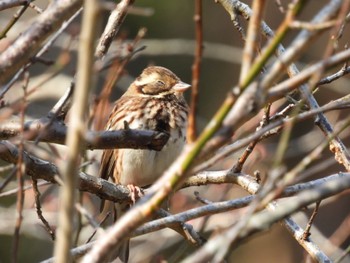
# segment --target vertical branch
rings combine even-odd
[[[24,183],[23,177],[25,172],[25,165],[23,161],[24,141],[24,125],[27,95],[27,88],[29,81],[29,74],[27,71],[25,75],[23,90],[24,88],[24,93],[21,110],[21,132],[20,130],[21,137],[18,149],[19,154],[18,157],[17,168],[16,173],[18,184],[17,198],[16,207],[17,212],[14,235],[13,240],[13,256],[12,261],[17,263],[18,259],[19,235],[20,230],[23,218],[24,191],[23,187]]]
[[[200,69],[203,50],[203,41],[202,18],[202,0],[196,0],[195,3],[195,16],[194,14],[195,30],[196,39],[195,56],[194,61],[192,67],[192,87],[191,104],[189,116],[188,121],[188,127],[187,136],[188,142],[193,143],[196,139],[197,135],[196,128],[196,117],[198,98],[198,94],[200,73]]]
[[[254,51],[257,47],[258,43],[258,38],[260,30],[260,26],[263,14],[265,4],[265,0],[253,0],[252,10],[253,8],[252,16],[249,21],[248,31],[247,32],[247,36],[243,52],[242,59],[242,63],[239,83],[242,84],[249,71],[251,66],[254,59]]]
[[[99,1],[84,1],[84,11],[82,23],[82,28],[80,36],[77,71],[77,84],[73,99],[73,105],[69,125],[67,137],[68,154],[67,163],[62,172],[64,183],[60,191],[60,198],[59,227],[57,233],[57,240],[54,252],[56,258],[56,262],[70,262],[70,255],[69,251],[72,243],[74,215],[75,191],[77,181],[78,165],[83,144],[83,137],[86,131],[85,119],[88,102],[88,98],[92,85],[93,77],[92,79],[93,54],[96,31],[96,27],[98,20],[98,15],[100,8]]]

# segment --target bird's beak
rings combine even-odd
[[[181,93],[185,91],[189,88],[191,87],[191,85],[183,82],[181,81],[180,81],[174,85],[173,88],[175,91],[180,92],[181,92]]]

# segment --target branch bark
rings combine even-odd
[[[58,222],[57,237],[54,249],[54,254],[58,263],[70,262],[70,249],[72,245],[73,237],[73,225],[75,217],[75,195],[80,159],[83,148],[82,146],[83,138],[87,129],[86,124],[86,111],[88,107],[88,99],[93,86],[93,49],[95,40],[97,33],[97,27],[99,20],[99,16],[100,8],[98,0],[89,0],[84,3],[82,26],[80,37],[78,58],[77,71],[77,82],[73,98],[73,103],[67,136],[67,145],[69,148],[66,164],[62,173],[64,183],[60,190],[59,199],[60,197],[60,205]]]
[[[158,151],[162,149],[169,137],[169,134],[156,132],[148,130],[139,130],[125,129],[127,130],[105,131],[87,131],[84,138],[83,144],[86,149],[108,149],[123,148],[146,149],[150,149]],[[62,122],[47,117],[26,122],[24,126],[24,135],[26,140],[61,144],[65,144],[67,132],[67,126]],[[0,123],[0,140],[6,140],[15,138],[19,135],[21,126],[19,122],[11,122]]]
[[[122,0],[111,13],[108,20],[107,24],[103,33],[96,48],[96,50],[95,54],[97,58],[102,58],[107,52],[114,38],[118,32],[126,16],[129,5],[130,6],[133,4],[134,0]]]
[[[59,26],[75,12],[78,10],[82,3],[82,0],[64,0],[60,1],[52,1],[51,3],[43,13],[39,15],[37,19],[30,25],[28,29],[21,34],[5,51],[0,54],[0,83],[3,84],[9,77],[23,66],[27,62],[34,52],[38,50],[40,46],[50,34],[54,32]]]

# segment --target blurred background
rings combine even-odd
[[[112,94],[111,101],[118,99],[135,77],[147,66],[151,64],[163,66],[173,70],[184,82],[191,83],[193,57],[195,44],[193,15],[194,11],[194,1],[185,0],[169,1],[148,0],[150,1],[135,1],[134,7],[126,18],[117,37],[111,48],[111,52],[123,52],[125,40],[133,40],[140,28],[145,27],[147,31],[146,37],[139,43],[146,48],[137,53],[126,67],[125,73],[118,83]],[[198,112],[198,130],[202,129],[223,101],[227,93],[237,82],[239,75],[242,48],[244,43],[225,10],[213,1],[203,1],[203,18],[204,52],[201,66],[200,89]],[[37,91],[31,95],[27,113],[27,119],[43,117],[49,111],[69,86],[75,71],[77,55],[76,51],[80,27],[80,16],[63,34],[44,57],[55,64],[51,67],[37,63],[30,68],[31,81],[29,87],[38,87]],[[276,224],[272,229],[257,235],[232,250],[227,262],[304,262],[305,256],[303,250],[282,225]],[[171,230],[164,230],[133,240],[130,262],[139,262],[149,253],[149,262],[161,262],[164,258],[174,263],[194,250]],[[20,262],[36,262],[52,256],[53,243],[37,218],[33,204],[33,195],[31,191],[26,191],[24,218],[20,241]],[[215,185],[203,187],[192,188],[176,193],[171,202],[171,211],[175,213],[201,205],[194,197],[193,192],[198,190],[202,197],[214,201],[236,198],[248,194],[238,187],[229,185]],[[303,156],[324,140],[323,134],[309,120],[297,124],[293,131],[293,136],[285,160],[285,165],[290,168],[299,162]],[[324,203],[315,221],[320,234],[329,238],[349,214],[349,192]],[[15,218],[15,195],[0,196],[0,262],[10,262]],[[258,169],[264,177],[271,165],[278,141],[278,136],[260,143],[244,167],[244,172],[251,174]],[[198,228],[202,227],[206,236],[235,222],[245,210],[236,210],[210,217],[189,222]],[[323,86],[315,95],[321,105],[349,93],[349,80],[347,76],[331,84]],[[44,215],[54,227],[56,222],[58,202],[57,197],[58,190],[56,186],[40,187]],[[308,180],[320,177],[343,170],[342,166],[336,164],[331,154],[326,151],[320,158],[320,162],[304,173]],[[329,33],[325,32],[300,58],[297,64],[300,70],[321,59],[329,38]],[[0,52],[10,45],[12,41],[32,23],[38,15],[35,11],[29,8],[0,43]],[[276,29],[284,17],[274,1],[268,1],[264,19],[272,29]],[[300,21],[309,21],[329,0],[309,1],[300,17]],[[22,96],[21,84],[19,81],[5,97],[5,102],[12,102]],[[98,198],[84,193],[81,197],[86,206],[93,214],[97,212],[96,205]],[[0,29],[7,24],[19,7],[1,11],[0,19]],[[93,161],[88,173],[95,175],[98,168],[100,151],[94,151],[88,154]],[[213,169],[226,169],[231,167],[239,156],[239,152],[216,165]],[[234,139],[254,130],[259,119],[255,119],[236,132]],[[96,85],[95,94],[99,93],[106,80],[106,70],[96,75]],[[326,114],[333,123],[349,114],[348,110]],[[83,244],[92,231],[87,226],[82,232],[78,244]],[[293,29],[283,42],[286,48],[299,31]],[[39,153],[41,158],[53,161],[52,157],[44,147]],[[325,244],[315,231],[312,237],[326,252]],[[344,44],[349,38],[349,30],[346,30],[338,49],[343,49]],[[45,9],[47,1],[34,1],[37,6]],[[349,233],[344,237],[343,248],[350,244]],[[16,188],[17,184],[14,180],[4,191]],[[103,15],[102,24],[106,23],[109,14],[107,10]],[[64,163],[64,153],[59,160],[55,159],[57,165]],[[276,103],[275,110],[284,104],[284,100]],[[283,7],[287,8],[289,1],[281,1]],[[65,148],[61,146],[54,146],[64,152]],[[241,18],[242,25],[246,28],[246,22]],[[306,209],[306,214],[310,215],[311,209]],[[251,5],[251,1],[244,1],[247,5]],[[349,136],[349,130],[343,136]],[[192,95],[188,92],[187,99]],[[0,174],[3,179],[6,174]]]

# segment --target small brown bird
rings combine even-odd
[[[186,141],[186,132],[188,108],[187,104],[183,96],[183,92],[191,86],[183,82],[172,72],[165,68],[157,66],[153,66],[145,69],[142,73],[129,87],[123,96],[117,100],[106,125],[106,130],[117,130],[125,128],[125,121],[130,129],[136,129],[151,130],[168,133],[170,135],[168,140],[164,147],[159,151],[140,149],[125,149],[105,150],[102,155],[100,173],[100,177],[107,179],[111,177],[117,184],[129,185],[129,189],[134,189],[135,186],[140,187],[148,186],[155,182],[170,165],[180,153]],[[128,244],[123,244],[119,254],[120,259],[125,263],[128,259]]]

